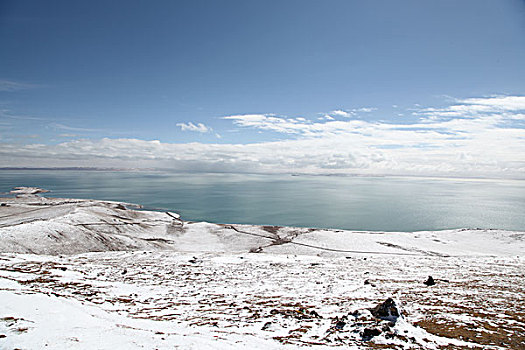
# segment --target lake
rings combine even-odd
[[[525,230],[525,180],[492,180],[391,177],[297,176],[285,175],[207,174],[176,174],[165,172],[125,172],[42,170],[1,170],[0,175],[0,191],[6,192],[15,186],[37,186],[53,191],[45,195],[54,197],[87,198],[138,203],[147,208],[178,212],[186,220],[222,223],[238,223],[382,231],[413,231],[461,228],[492,228],[512,230]]]

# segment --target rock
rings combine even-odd
[[[431,286],[436,284],[435,281],[432,276],[428,276],[427,280],[423,283],[426,284],[424,285]]]
[[[310,312],[311,316],[317,318],[323,318],[314,310]]]
[[[270,327],[272,323],[270,322],[266,322],[261,329],[262,330],[266,330]]]
[[[363,340],[367,341],[371,339],[376,336],[380,335],[382,333],[381,330],[380,330],[376,328],[365,328],[362,334],[362,336]]]
[[[392,298],[387,298],[384,302],[379,304],[375,307],[369,310],[374,317],[395,322],[400,315],[399,311],[396,304]]]

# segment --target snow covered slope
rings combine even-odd
[[[152,250],[240,252],[253,251],[279,253],[339,255],[354,252],[411,255],[515,255],[525,251],[525,233],[496,230],[454,230],[434,232],[362,232],[279,227],[273,226],[225,225],[182,221],[175,213],[132,210],[130,204],[102,201],[46,198],[33,195],[38,189],[31,188],[16,198],[0,198],[0,252],[9,252],[43,254],[73,254],[97,251]]]
[[[406,233],[364,232],[242,225],[222,225],[182,221],[177,214],[136,210],[130,204],[88,200],[54,199],[35,196],[41,189],[17,189],[17,198],[0,198],[0,349],[154,349],[176,348],[187,349],[279,349],[311,347],[321,349],[337,347],[361,349],[521,349],[525,348],[525,279],[524,270],[525,233],[494,230],[458,230]]]

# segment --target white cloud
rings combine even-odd
[[[11,92],[15,91],[28,89],[37,87],[37,85],[19,82],[8,80],[0,79],[0,91],[7,92]]]
[[[488,98],[473,98],[461,100],[457,100],[461,103],[478,106],[486,106],[493,110],[501,109],[502,110],[514,111],[525,110],[525,96],[493,96]]]
[[[271,114],[246,114],[244,115],[235,115],[223,117],[223,119],[229,120],[233,120],[236,125],[244,127],[251,127],[259,129],[289,134],[297,134],[302,133],[307,123],[306,119],[301,120],[290,118],[278,117]]]
[[[455,104],[441,108],[423,108],[412,114],[416,115],[420,115],[430,120],[444,119],[449,118],[475,118],[488,113],[495,113],[503,115],[510,115],[519,111],[525,111],[525,96],[490,96],[492,97],[479,98],[459,99],[455,100]]]
[[[335,110],[330,112],[331,115],[336,116],[347,117],[351,115],[350,113],[342,110]]]
[[[376,110],[377,110],[377,108],[367,107],[363,107],[361,108],[355,109],[352,111],[359,112],[369,113]]]
[[[9,110],[3,109],[4,110],[0,110],[0,118],[4,118],[14,120],[26,120],[43,121],[50,120],[47,118],[42,118],[31,116],[26,115],[12,114]]]
[[[289,118],[268,114],[232,115],[224,118],[244,128],[276,132],[289,139],[281,141],[246,144],[208,144],[200,143],[174,144],[133,139],[74,140],[54,145],[33,144],[25,145],[4,143],[0,148],[0,162],[8,166],[35,166],[35,162],[42,166],[110,166],[135,167],[138,161],[143,167],[168,167],[177,170],[251,172],[285,172],[371,174],[396,174],[458,176],[525,177],[525,129],[523,123],[525,119],[519,96],[508,96],[461,100],[440,109],[420,109],[421,120],[410,124],[375,122],[363,120],[332,120],[310,121],[303,118]],[[193,125],[190,129],[209,130],[209,128],[187,123]],[[442,112],[454,112],[458,115],[443,117]]]
[[[52,123],[50,126],[56,129],[58,129],[67,131],[86,132],[97,132],[106,131],[102,129],[87,128],[73,127],[58,123]]]
[[[348,110],[341,110],[341,109],[330,111],[329,115],[336,117],[346,117],[348,118],[356,115],[360,113],[369,113],[374,111],[378,109],[377,108],[369,107],[362,107],[360,108],[355,108]]]
[[[201,123],[194,124],[191,122],[187,122],[189,123],[181,123],[175,124],[180,127],[182,131],[192,131],[196,132],[205,133],[212,131],[212,129]]]

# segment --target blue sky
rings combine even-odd
[[[515,177],[525,171],[524,123],[525,103],[525,1],[490,1],[243,1],[2,1],[0,5],[0,111],[0,166],[106,166],[112,164],[133,167],[135,163],[184,170],[220,171],[403,174]],[[270,160],[277,150],[282,151],[278,160]]]

